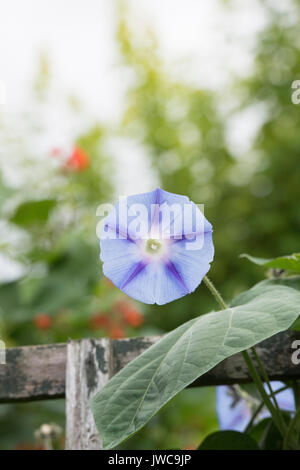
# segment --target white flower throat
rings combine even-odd
[[[154,238],[149,238],[145,239],[147,240],[143,240],[142,247],[141,245],[143,256],[145,257],[149,260],[153,261],[157,260],[158,261],[165,257],[166,257],[168,250],[168,240],[158,238]]]

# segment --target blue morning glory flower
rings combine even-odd
[[[240,397],[239,393],[233,387],[225,386],[218,386],[216,392],[216,401],[219,426],[221,430],[227,430],[244,431],[251,418],[253,411],[260,402],[258,399],[254,404],[255,399],[252,403]],[[295,405],[293,393],[292,389],[286,389],[276,394],[276,399],[281,410],[295,411]],[[281,382],[277,381],[272,381],[271,384],[273,391],[277,391],[285,385]],[[257,421],[270,416],[269,412],[264,406],[258,417]],[[269,393],[268,387],[264,384],[266,392]]]
[[[103,272],[116,286],[129,296],[148,304],[165,304],[194,291],[210,268],[214,253],[212,238],[212,227],[196,204],[191,201],[185,196],[169,193],[159,188],[151,192],[134,195],[120,199],[105,219],[100,236],[101,259],[103,263]]]

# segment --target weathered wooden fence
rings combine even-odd
[[[86,339],[78,341],[71,341],[67,344],[60,344],[11,348],[6,350],[6,365],[0,365],[0,403],[28,401],[66,397],[66,449],[73,449],[90,450],[101,449],[101,444],[88,403],[90,397],[97,391],[115,374],[130,361],[136,357],[157,341],[160,337],[145,337],[118,340],[100,339]],[[300,344],[300,332],[292,332],[288,331],[277,335],[259,344],[257,350],[271,380],[300,380],[300,365],[295,364],[292,358],[295,351],[295,344]],[[246,383],[251,381],[248,370],[240,353],[225,360],[194,382],[191,386],[212,386],[224,384]]]

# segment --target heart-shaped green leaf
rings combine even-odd
[[[243,304],[247,302],[252,298],[259,294],[263,294],[268,287],[272,285],[276,287],[277,286],[284,286],[292,288],[300,291],[300,276],[295,275],[290,277],[282,277],[271,279],[264,280],[257,284],[251,289],[239,295],[232,301],[231,306],[235,306]],[[300,331],[300,315],[291,327],[292,330]]]
[[[300,291],[300,276],[296,275],[295,276],[287,277],[281,277],[272,279],[268,279],[260,282],[260,283],[255,286],[259,287],[258,286],[262,287],[263,286],[272,285],[276,286],[281,285],[293,288],[299,291]]]
[[[287,277],[271,279],[267,279],[262,281],[258,283],[250,289],[240,294],[231,302],[230,306],[233,307],[247,303],[251,300],[259,296],[269,292],[270,286],[276,289],[283,286],[294,289],[300,292],[300,276],[294,276],[292,277]]]
[[[250,435],[240,432],[228,430],[229,431],[218,431],[211,434],[207,436],[198,448],[198,450],[260,450],[258,445],[254,439]]]
[[[293,253],[295,254],[284,256],[279,257],[272,259],[267,259],[263,258],[255,257],[245,254],[240,255],[240,257],[245,258],[258,265],[266,266],[264,267],[269,268],[288,270],[291,271],[300,272],[300,253]]]
[[[15,224],[24,227],[29,227],[29,226],[42,224],[46,222],[52,210],[56,206],[56,201],[53,199],[46,199],[42,200],[32,201],[27,201],[19,205],[14,214],[10,220]]]
[[[261,421],[260,421],[250,430],[249,435],[259,443],[260,449],[265,450],[281,450],[283,446],[283,439],[278,429],[271,418],[265,418]]]
[[[298,408],[294,416],[290,422],[288,428],[284,441],[284,449],[287,450],[299,450],[300,448],[300,408]]]
[[[96,423],[105,448],[112,448],[144,426],[157,411],[174,396],[197,378],[231,355],[246,349],[271,336],[288,328],[296,319],[300,312],[300,293],[290,287],[269,285],[262,290],[253,288],[245,296],[245,303],[220,311],[207,314],[191,320],[168,334],[120,371],[92,398],[91,405]]]

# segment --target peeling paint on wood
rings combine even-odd
[[[6,349],[6,364],[0,364],[0,402],[27,401],[65,397],[65,384],[67,344],[56,344],[54,345],[34,346]],[[129,362],[159,340],[159,337],[146,337],[117,340],[100,339],[82,340],[88,342],[93,350],[86,362],[87,366],[90,364],[86,377],[89,388],[93,389],[95,385],[95,371],[98,370],[104,376],[110,376],[115,374]],[[256,348],[272,380],[300,380],[300,366],[292,363],[291,359],[294,352],[292,345],[295,340],[300,340],[300,332],[287,331],[276,335],[260,344]],[[196,381],[193,385],[201,386],[240,383],[245,383],[251,381],[246,368],[242,355],[238,354],[224,361]],[[95,347],[99,341],[105,341],[109,346],[109,353],[104,353],[104,349]],[[71,341],[72,345],[80,344],[82,341]],[[108,360],[105,354],[109,354]]]
[[[66,348],[65,344],[53,344],[55,345],[31,346],[16,348],[8,348],[6,351],[6,364],[0,364],[0,402],[4,402],[38,400],[64,397],[65,393],[66,353]]]
[[[158,341],[160,337],[145,337],[117,340],[110,340],[105,338],[95,339],[86,339],[79,341],[71,341],[67,344],[60,344],[6,349],[6,364],[0,364],[0,402],[27,401],[66,397],[66,449],[91,450],[100,450],[102,446],[89,405],[89,399],[115,374],[133,359],[142,353]],[[271,380],[300,380],[300,366],[292,363],[293,345],[294,341],[300,340],[300,332],[287,331],[279,334],[259,344],[256,349],[268,373]],[[246,383],[251,381],[245,363],[240,353],[225,360],[194,382],[191,386],[203,386],[240,383]]]
[[[67,348],[66,396],[66,450],[98,450],[102,448],[102,444],[89,405],[89,400],[109,379],[109,371],[110,341],[105,338],[95,340],[69,341]]]

